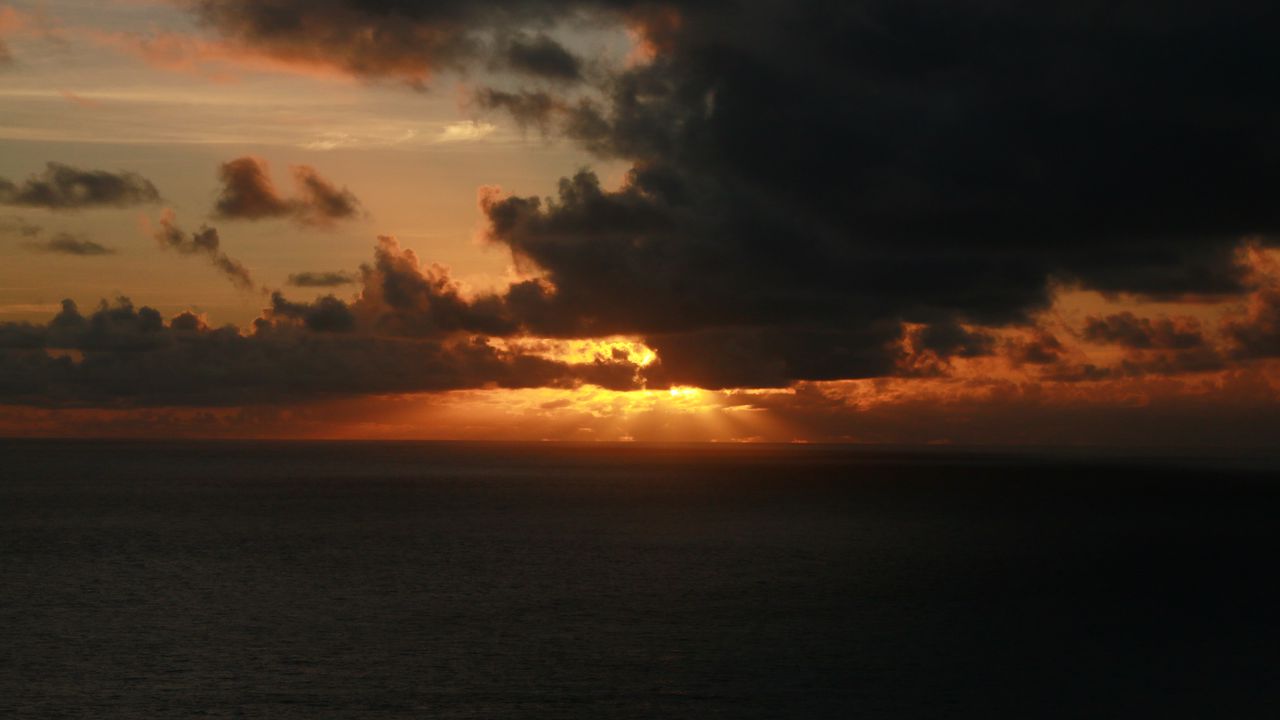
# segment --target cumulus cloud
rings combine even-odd
[[[113,172],[98,170],[83,170],[57,162],[47,162],[45,171],[18,184],[0,177],[0,204],[59,210],[70,210],[99,207],[124,207],[160,202],[159,192],[149,180],[133,172]]]
[[[215,205],[214,214],[218,218],[252,220],[287,217],[303,225],[326,225],[335,221],[357,217],[362,210],[358,200],[347,188],[339,188],[318,174],[315,169],[304,165],[292,167],[292,174],[299,193],[297,197],[287,198],[280,195],[272,182],[267,163],[259,158],[247,156],[228,161],[220,166],[219,175],[223,186]]]
[[[204,224],[199,230],[189,234],[177,225],[176,214],[170,209],[166,209],[158,221],[158,226],[152,231],[152,236],[162,248],[173,250],[183,254],[204,256],[237,287],[247,290],[253,289],[255,285],[250,272],[242,263],[228,256],[220,250],[221,241],[217,229]]]

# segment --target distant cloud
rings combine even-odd
[[[23,243],[27,249],[38,252],[80,256],[94,256],[115,254],[116,250],[92,241],[74,236],[68,233],[59,233],[45,241]]]
[[[353,273],[338,271],[327,271],[323,272],[302,272],[289,275],[287,284],[296,287],[334,287],[359,282],[359,276]]]
[[[303,225],[328,225],[335,221],[357,217],[361,212],[361,205],[355,195],[345,188],[339,188],[319,174],[314,168],[305,165],[293,166],[292,173],[299,196],[287,199],[279,193],[270,177],[268,164],[263,160],[250,155],[225,162],[218,170],[223,186],[214,208],[214,216],[224,219],[258,220],[272,218],[289,218]]]
[[[26,238],[38,237],[43,231],[42,227],[31,223],[15,215],[10,216],[0,216],[0,234],[13,235]]]
[[[149,180],[133,172],[112,172],[97,170],[83,170],[57,162],[48,162],[44,172],[30,177],[20,185],[0,177],[0,204],[41,208],[52,210],[69,210],[98,207],[124,207],[160,202],[160,193]]]
[[[620,389],[634,387],[635,366],[623,360],[601,359],[585,362],[563,362],[505,349],[475,338],[387,338],[361,329],[348,306],[331,297],[314,304],[292,304],[276,294],[270,307],[247,334],[232,326],[213,328],[189,311],[166,322],[156,309],[135,306],[127,297],[103,303],[90,315],[82,315],[74,301],[64,299],[61,311],[45,324],[0,322],[0,403],[42,406],[222,406],[310,400],[348,395],[423,392],[479,388],[576,387],[584,383],[603,384]],[[81,361],[73,362],[60,351],[77,351]]]
[[[220,250],[220,238],[216,228],[205,225],[195,232],[188,234],[176,224],[176,217],[172,209],[166,209],[159,219],[158,227],[152,233],[154,238],[163,248],[175,250],[180,253],[192,255],[198,254],[207,257],[213,265],[239,288],[249,290],[255,287],[250,271],[240,262],[228,256]]]

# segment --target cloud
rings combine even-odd
[[[350,332],[356,328],[356,318],[347,303],[331,295],[323,297],[311,303],[300,303],[287,301],[280,292],[271,295],[271,306],[264,316],[270,320],[288,319],[298,321],[309,330],[316,332]]]
[[[1188,349],[1202,346],[1206,342],[1198,321],[1193,318],[1138,318],[1130,311],[1103,317],[1089,317],[1085,326],[1083,336],[1088,341],[1099,343],[1111,343],[1134,349]]]
[[[530,37],[522,35],[511,38],[507,43],[502,58],[506,67],[524,74],[558,80],[575,81],[582,78],[582,61],[553,39],[543,34]]]
[[[23,238],[22,247],[34,252],[83,256],[94,256],[115,254],[115,249],[87,239],[76,236],[66,232],[59,232],[47,239],[41,239],[46,230],[41,226],[36,225],[16,216],[0,217],[0,233]]]
[[[0,216],[0,233],[27,238],[33,238],[38,236],[44,232],[42,227],[31,223],[15,215],[9,216]]]
[[[1251,300],[1246,316],[1240,319],[1233,319],[1226,322],[1225,331],[1234,345],[1233,354],[1237,359],[1280,358],[1280,287],[1268,287],[1259,291]]]
[[[154,185],[144,177],[132,172],[115,173],[98,170],[83,170],[55,162],[48,162],[42,174],[32,176],[20,184],[0,178],[0,204],[41,208],[52,210],[69,210],[98,207],[124,207],[160,202],[160,195]]]
[[[278,194],[270,178],[265,162],[253,157],[242,157],[227,162],[221,165],[219,172],[223,188],[216,202],[214,213],[218,218],[257,219],[286,216],[293,212],[291,205]]]
[[[170,209],[166,209],[159,219],[158,226],[152,231],[152,236],[162,248],[174,250],[182,254],[192,255],[196,254],[205,256],[213,265],[239,288],[249,290],[255,287],[250,271],[240,262],[228,256],[220,250],[220,238],[216,228],[206,225],[202,226],[198,231],[188,234],[176,224],[176,214]]]
[[[504,111],[509,114],[523,130],[532,127],[548,133],[553,121],[564,108],[563,101],[546,92],[524,90],[516,92],[509,92],[486,87],[478,89],[473,100],[483,109]]]
[[[293,198],[281,197],[271,180],[266,162],[259,158],[246,156],[222,163],[219,173],[223,186],[215,205],[214,214],[217,218],[252,220],[287,217],[303,225],[328,225],[335,221],[357,217],[362,210],[358,199],[346,188],[339,188],[318,174],[313,167],[302,165],[293,167],[291,171],[300,196]]]
[[[470,2],[465,0],[373,2],[322,1],[305,3],[295,0],[265,4],[252,0],[201,0],[194,4],[199,21],[216,31],[228,45],[273,61],[281,67],[293,66],[303,70],[325,69],[363,78],[391,78],[418,88],[425,87],[435,74],[444,70],[463,70],[478,63],[509,70],[522,75],[562,81],[579,79],[582,62],[542,30],[560,21],[587,13],[615,14],[615,9],[595,3],[554,3],[543,0],[519,0],[515,2]]]
[[[37,252],[81,256],[95,256],[115,254],[114,249],[84,238],[79,238],[68,233],[57,233],[50,239],[43,241],[35,241],[24,243],[24,247]]]
[[[104,302],[89,316],[82,315],[73,301],[64,301],[62,311],[47,324],[0,323],[0,403],[45,406],[219,406],[308,401],[350,395],[439,391],[469,388],[575,387],[587,381],[620,389],[634,387],[635,366],[620,360],[566,363],[500,349],[481,338],[462,336],[443,341],[386,337],[354,332],[315,332],[288,322],[279,325],[271,319],[293,309],[273,297],[273,306],[248,335],[233,327],[211,328],[193,313],[183,313],[166,322],[158,312],[121,298],[111,305]]]
[[[359,279],[358,275],[342,271],[326,271],[322,272],[302,272],[288,275],[287,284],[296,287],[333,287],[356,283]]]

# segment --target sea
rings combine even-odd
[[[1280,718],[1280,473],[1268,453],[796,446],[2,440],[0,444],[0,718]]]

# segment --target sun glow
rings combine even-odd
[[[610,336],[601,338],[579,339],[529,338],[506,339],[494,343],[509,350],[566,363],[590,363],[599,360],[626,361],[641,367],[647,367],[657,360],[656,352],[635,338],[624,336]]]
[[[349,438],[410,438],[500,440],[637,441],[680,442],[688,441],[747,442],[762,440],[789,441],[794,434],[762,406],[769,398],[739,391],[713,391],[684,386],[654,390],[615,391],[588,385],[573,389],[532,388],[459,391],[434,395],[412,395],[367,399],[364,404],[351,403],[343,412],[348,414],[335,436]],[[781,390],[759,391],[768,395],[792,392]],[[327,427],[326,434],[334,434],[334,426]]]

